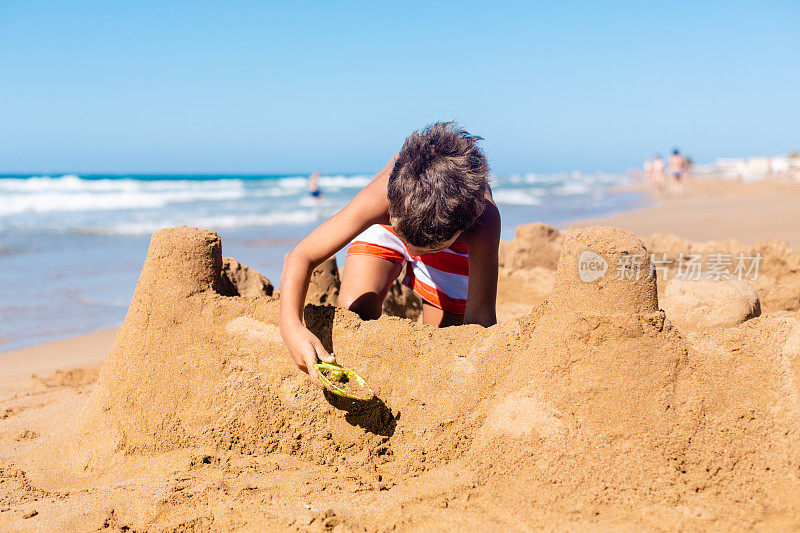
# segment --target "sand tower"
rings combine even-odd
[[[640,239],[632,233],[618,228],[606,226],[594,226],[588,228],[570,232],[564,240],[559,261],[554,291],[549,301],[551,309],[589,316],[634,315],[654,313],[658,311],[658,302],[655,276],[651,275],[650,255]]]

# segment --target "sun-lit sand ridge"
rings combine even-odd
[[[132,304],[91,397],[62,433],[44,438],[9,471],[17,508],[33,498],[38,513],[8,523],[16,527],[113,527],[152,528],[197,526],[359,530],[401,527],[429,529],[606,526],[642,528],[693,528],[800,524],[800,481],[800,321],[791,300],[767,280],[759,290],[765,315],[726,328],[680,333],[660,309],[655,279],[617,280],[611,272],[591,284],[579,280],[576,266],[579,253],[589,248],[614,265],[621,254],[640,254],[649,249],[634,234],[611,227],[593,227],[566,234],[536,228],[560,254],[550,297],[530,313],[487,329],[476,326],[437,329],[390,316],[364,323],[348,311],[326,306],[308,306],[305,322],[345,364],[358,369],[379,397],[368,405],[345,402],[315,389],[289,362],[277,329],[278,301],[270,297],[234,297],[220,295],[221,245],[216,233],[183,227],[155,233]],[[780,259],[766,269],[776,283],[796,275],[797,252],[782,248]],[[504,251],[504,264],[523,262],[524,247]],[[506,272],[500,290],[514,278]]]

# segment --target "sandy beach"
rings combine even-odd
[[[797,207],[800,203],[800,189],[796,182],[764,182],[742,183],[712,179],[690,181],[686,197],[678,200],[667,199],[658,207],[627,212],[616,216],[575,224],[574,227],[584,227],[591,224],[607,224],[629,230],[641,236],[647,236],[658,233],[671,233],[693,241],[705,241],[735,239],[751,245],[762,239],[778,239],[787,241],[793,249],[800,249],[800,230]]]
[[[306,309],[306,324],[373,387],[377,398],[365,404],[348,402],[314,388],[289,362],[277,329],[278,303],[246,269],[224,290],[219,238],[212,232],[184,228],[157,233],[122,328],[0,354],[0,496],[0,528],[7,530],[236,530],[317,531],[603,529],[623,530],[800,529],[800,291],[800,183],[691,181],[685,198],[599,220],[577,222],[561,230],[541,225],[520,226],[515,239],[502,245],[498,299],[499,324],[487,329],[469,325],[438,330],[398,316],[363,323],[351,312],[313,305]],[[709,260],[719,255],[760,259],[758,279],[681,282],[675,279],[682,254]],[[666,263],[660,277],[614,278],[614,264],[640,256],[644,271],[651,269],[652,253]],[[588,283],[575,268],[589,249],[603,260],[609,270]],[[336,275],[320,275],[315,290],[330,300]],[[412,315],[398,287],[398,314]]]

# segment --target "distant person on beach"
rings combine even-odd
[[[320,176],[320,171],[314,170],[309,178],[308,189],[309,187],[309,193],[311,197],[319,202],[323,200],[323,196],[318,184]]]
[[[682,156],[677,148],[675,148],[669,160],[670,190],[676,196],[682,196],[684,193],[684,185],[683,181],[687,166],[686,159]]]
[[[643,173],[644,179],[646,183],[653,183],[653,159],[647,158],[643,164]]]
[[[338,305],[353,311],[366,320],[380,318],[384,298],[405,264],[406,274],[404,281],[423,301],[423,322],[439,326],[473,323],[488,327],[496,323],[496,298],[498,275],[498,250],[500,238],[500,214],[493,200],[488,182],[488,163],[477,143],[481,138],[470,134],[451,122],[434,124],[413,133],[406,139],[402,148],[372,180],[344,209],[326,221],[300,242],[285,258],[281,279],[280,332],[296,365],[319,383],[312,366],[319,361],[335,361],[316,336],[303,325],[302,315],[311,273],[317,266],[350,243],[344,267]]]
[[[664,161],[659,154],[656,154],[653,159],[652,166],[652,182],[658,194],[664,194],[666,187],[666,182],[665,165]]]

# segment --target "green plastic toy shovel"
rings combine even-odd
[[[366,401],[372,399],[374,395],[373,391],[368,387],[363,379],[353,370],[334,363],[329,363],[321,362],[314,365],[320,380],[328,391],[339,396],[359,400]]]

